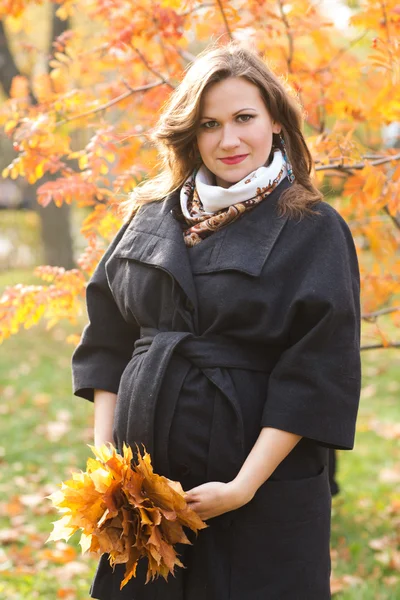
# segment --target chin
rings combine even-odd
[[[248,165],[238,164],[240,165],[230,165],[223,169],[219,168],[218,176],[223,179],[229,180],[240,179],[245,176],[254,169]]]
[[[226,182],[230,185],[232,185],[236,183],[244,178],[250,173],[252,172],[252,169],[247,169],[243,171],[230,174],[230,175],[226,173],[218,175],[217,176],[221,181],[225,181]]]

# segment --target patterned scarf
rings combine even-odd
[[[281,151],[276,149],[271,163],[268,167],[263,166],[252,172],[240,181],[228,188],[223,188],[213,184],[213,174],[203,165],[187,179],[181,190],[180,197],[180,204],[185,223],[190,226],[184,230],[184,240],[187,247],[191,247],[199,243],[214,232],[239,218],[244,212],[253,208],[268,196],[287,175],[286,165]]]

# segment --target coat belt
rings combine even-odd
[[[123,442],[143,444],[151,455],[154,451],[154,425],[157,402],[165,375],[173,353],[177,354],[185,359],[186,368],[179,368],[180,373],[175,373],[178,384],[174,390],[168,389],[167,393],[177,395],[189,369],[194,365],[220,390],[225,401],[218,403],[219,418],[225,423],[233,422],[232,440],[236,456],[226,456],[226,460],[232,464],[232,472],[239,469],[244,459],[244,433],[241,409],[232,380],[221,370],[235,368],[268,373],[272,370],[279,356],[276,348],[267,352],[265,346],[250,346],[227,337],[216,335],[196,336],[190,332],[163,331],[153,328],[142,327],[140,337],[136,342],[132,358],[123,375],[118,395],[118,402],[121,406],[121,414],[118,416],[118,404],[114,432],[117,446],[121,449]],[[163,423],[163,432],[157,432],[157,436],[164,437],[164,443],[168,444],[169,423]],[[167,448],[164,449],[165,463],[156,467],[161,472],[167,468]],[[139,370],[136,369],[137,356],[144,354]],[[221,462],[223,449],[219,447],[217,460]],[[168,398],[168,404],[175,406],[176,398]],[[172,421],[173,412],[167,420]],[[129,416],[126,421],[126,410]],[[132,377],[128,376],[132,369]]]

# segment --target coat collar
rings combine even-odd
[[[180,225],[173,215],[172,211],[177,202],[178,198],[177,194],[172,194],[163,201],[150,203],[142,207],[132,220],[113,254],[114,257],[126,258],[159,268],[169,273],[178,283],[194,306],[197,304],[197,297],[187,249],[184,243],[182,230]]]
[[[291,184],[286,179],[272,192],[270,196],[241,218],[216,232],[193,248],[187,249],[184,243],[181,226],[174,216],[174,209],[179,201],[179,192],[173,193],[162,202],[153,202],[142,207],[131,222],[114,253],[115,257],[127,258],[165,270],[177,281],[194,306],[198,303],[192,273],[203,273],[227,270],[237,270],[252,276],[259,276],[288,218],[279,217],[277,211],[277,203],[281,193]],[[198,252],[193,272],[188,252]]]

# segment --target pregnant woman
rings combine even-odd
[[[126,220],[100,262],[87,288],[88,323],[73,357],[74,394],[95,402],[95,444],[112,441],[121,452],[123,444],[144,444],[152,456],[155,471],[182,483],[188,503],[210,525],[189,545],[179,549],[184,566],[166,581],[161,578],[145,585],[146,561],[141,559],[136,576],[120,591],[125,565],[110,568],[107,555],[101,557],[90,595],[100,600],[329,600],[331,500],[327,465],[329,448],[352,449],[360,388],[359,331],[360,324],[358,263],[350,230],[337,212],[322,200],[310,177],[312,160],[302,133],[301,112],[294,99],[259,56],[237,44],[208,49],[197,58],[164,107],[152,135],[160,154],[160,174],[134,189]]]

